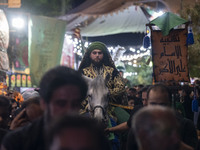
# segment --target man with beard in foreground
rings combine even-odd
[[[67,114],[76,113],[78,114],[82,100],[85,99],[87,91],[87,84],[78,72],[70,68],[62,66],[59,66],[52,69],[45,73],[41,80],[40,85],[40,89],[39,91],[41,98],[40,104],[44,111],[43,117],[28,125],[19,129],[12,131],[6,135],[3,141],[2,145],[1,150],[45,150],[45,132],[50,122],[62,115]]]

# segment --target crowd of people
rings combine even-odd
[[[51,69],[46,72],[41,79],[39,87],[33,90],[28,90],[21,94],[24,101],[21,101],[11,94],[0,96],[0,138],[1,150],[62,150],[66,149],[75,150],[146,150],[196,150],[200,149],[198,138],[198,132],[200,129],[200,116],[198,110],[194,109],[195,105],[194,100],[200,103],[200,85],[198,79],[193,86],[185,85],[172,85],[161,83],[157,83],[150,85],[139,85],[127,88],[123,79],[113,62],[106,46],[100,42],[94,42],[89,46],[81,63],[78,71],[64,66],[58,66]],[[85,79],[82,75],[92,79],[100,75],[105,79],[105,84],[109,89],[108,101],[115,105],[109,106],[108,110],[112,116],[110,118],[113,126],[105,128],[99,122],[85,114],[89,113],[88,102],[88,85]],[[119,109],[130,116],[124,122],[119,119],[112,119],[115,108],[125,106]],[[118,145],[113,146],[113,142],[109,140],[108,135],[113,132],[118,139],[112,139],[118,141]]]
[[[117,132],[115,133],[123,132],[128,130],[130,134],[128,135],[131,136],[130,141],[128,139],[130,138],[127,138],[128,141],[126,149],[138,149],[137,141],[131,140],[135,138],[131,134],[131,129],[133,125],[132,123],[136,114],[141,110],[147,106],[156,106],[158,105],[166,108],[170,108],[174,111],[176,116],[175,116],[179,125],[179,133],[180,139],[183,143],[188,145],[192,147],[194,149],[199,149],[198,138],[199,125],[200,121],[199,116],[197,116],[197,120],[196,122],[193,118],[197,115],[195,114],[199,112],[193,112],[192,107],[192,103],[195,95],[197,100],[199,100],[198,92],[199,86],[197,83],[194,88],[187,85],[181,86],[168,86],[163,84],[157,83],[157,84],[145,86],[140,86],[139,90],[137,91],[138,87],[134,88],[127,89],[129,97],[131,98],[128,100],[134,102],[132,103],[128,103],[133,106],[134,106],[134,109],[130,111],[130,117],[128,121],[120,124],[114,127],[105,129],[109,132]],[[183,95],[182,96],[183,92],[187,91],[190,90],[189,95]],[[153,132],[153,127],[152,130]]]

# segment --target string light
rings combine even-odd
[[[150,56],[150,51],[151,53],[150,47],[149,49],[145,49],[144,47],[139,48],[141,49],[136,50],[135,49],[136,53],[134,53],[133,52],[134,49],[133,48],[129,48],[131,49],[131,53],[133,53],[133,54],[132,55],[130,54],[123,55],[123,57],[120,57],[120,60],[123,61],[133,61],[133,59],[137,59],[147,55],[148,56]]]
[[[132,65],[132,62],[128,62],[128,65]]]
[[[137,67],[137,64],[133,64],[133,67]]]
[[[86,41],[84,45],[87,49],[89,43],[87,42]]]
[[[118,63],[126,64],[132,66],[136,68],[137,67],[141,68],[141,66],[140,64],[136,64],[138,63],[137,61],[138,59],[143,57],[144,56],[150,56],[151,52],[151,47],[150,47],[147,49],[142,46],[138,48],[131,47],[127,50],[123,47],[119,46],[115,47],[111,46],[109,47],[108,45],[108,50],[111,55],[111,57],[113,57],[117,54],[118,55],[117,58]],[[86,49],[91,43],[87,42],[82,43],[82,41],[69,35],[65,35],[65,38],[72,43],[73,43],[74,47],[74,48],[73,52],[81,58],[83,57],[83,45]],[[136,76],[139,74],[136,72],[124,72],[124,76],[125,78],[128,76]],[[150,62],[149,66],[152,66],[152,62]]]
[[[136,72],[125,72],[124,74],[124,78],[128,77],[129,76],[137,76],[139,74]]]
[[[130,51],[135,52],[136,50],[135,49],[131,47],[130,50]]]

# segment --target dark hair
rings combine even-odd
[[[40,97],[38,96],[36,97],[34,97],[30,98],[23,102],[21,107],[22,109],[25,108],[31,104],[35,104],[40,105]]]
[[[138,91],[134,88],[129,88],[129,91],[133,92],[137,92]]]
[[[188,97],[191,93],[193,89],[194,88],[192,88],[188,85],[183,85],[181,88],[181,90],[185,92]]]
[[[198,86],[195,87],[195,92],[199,94],[200,96],[200,87]]]
[[[138,95],[139,93],[141,96],[142,92],[147,92],[149,87],[151,86],[149,85],[147,85],[145,86],[138,91]]]
[[[200,79],[199,81],[198,79],[194,81],[194,84],[199,85],[200,85]]]
[[[3,114],[2,118],[3,116],[3,119],[5,119],[9,118],[10,113],[12,108],[11,103],[9,99],[10,98],[5,97],[7,96],[0,95],[0,104],[1,110],[3,108],[6,112],[7,113]]]
[[[136,87],[143,88],[145,86],[141,84],[140,84]]]
[[[14,98],[9,98],[9,99],[11,103],[15,103],[16,102]]]
[[[166,86],[163,84],[160,83],[150,86],[148,90],[147,91],[147,101],[149,99],[149,95],[150,91],[154,90],[155,91],[159,91],[163,93],[167,93],[168,95],[168,97],[171,104],[172,100],[172,95],[170,89]]]
[[[2,95],[0,95],[0,106],[3,107],[10,107],[10,102],[8,98]]]
[[[131,96],[127,96],[129,102],[129,100],[133,100],[137,97]]]
[[[73,69],[69,68],[65,66],[58,66],[52,69],[51,69],[45,73],[40,82],[40,87],[39,91],[40,95],[45,101],[47,103],[49,103],[53,92],[57,89],[62,86],[69,85],[74,85],[79,87],[80,88],[81,96],[81,100],[85,99],[87,92],[88,89],[87,84],[85,81],[78,72]]]
[[[110,148],[108,141],[105,135],[104,136],[104,131],[103,129],[97,121],[92,118],[86,117],[87,116],[73,115],[64,115],[51,123],[49,128],[48,128],[46,136],[47,138],[47,146],[50,146],[52,143],[54,139],[54,137],[60,133],[64,132],[62,131],[68,128],[83,129],[87,130],[93,137],[95,141],[96,139],[97,145],[98,143],[99,150],[109,150]]]

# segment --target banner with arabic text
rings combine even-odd
[[[186,42],[187,36],[187,29],[175,29],[177,30],[172,30],[169,35],[165,36],[162,35],[161,31],[155,30],[151,32],[152,44],[152,56],[154,67],[153,65],[154,78],[155,82],[168,81],[176,81],[185,82],[189,81],[188,63],[187,56],[187,46]]]
[[[34,85],[38,86],[41,78],[46,71],[58,65],[60,65],[60,61],[63,43],[64,39],[66,23],[63,21],[53,18],[41,16],[30,16],[29,25],[29,61],[30,73],[33,85]]]

